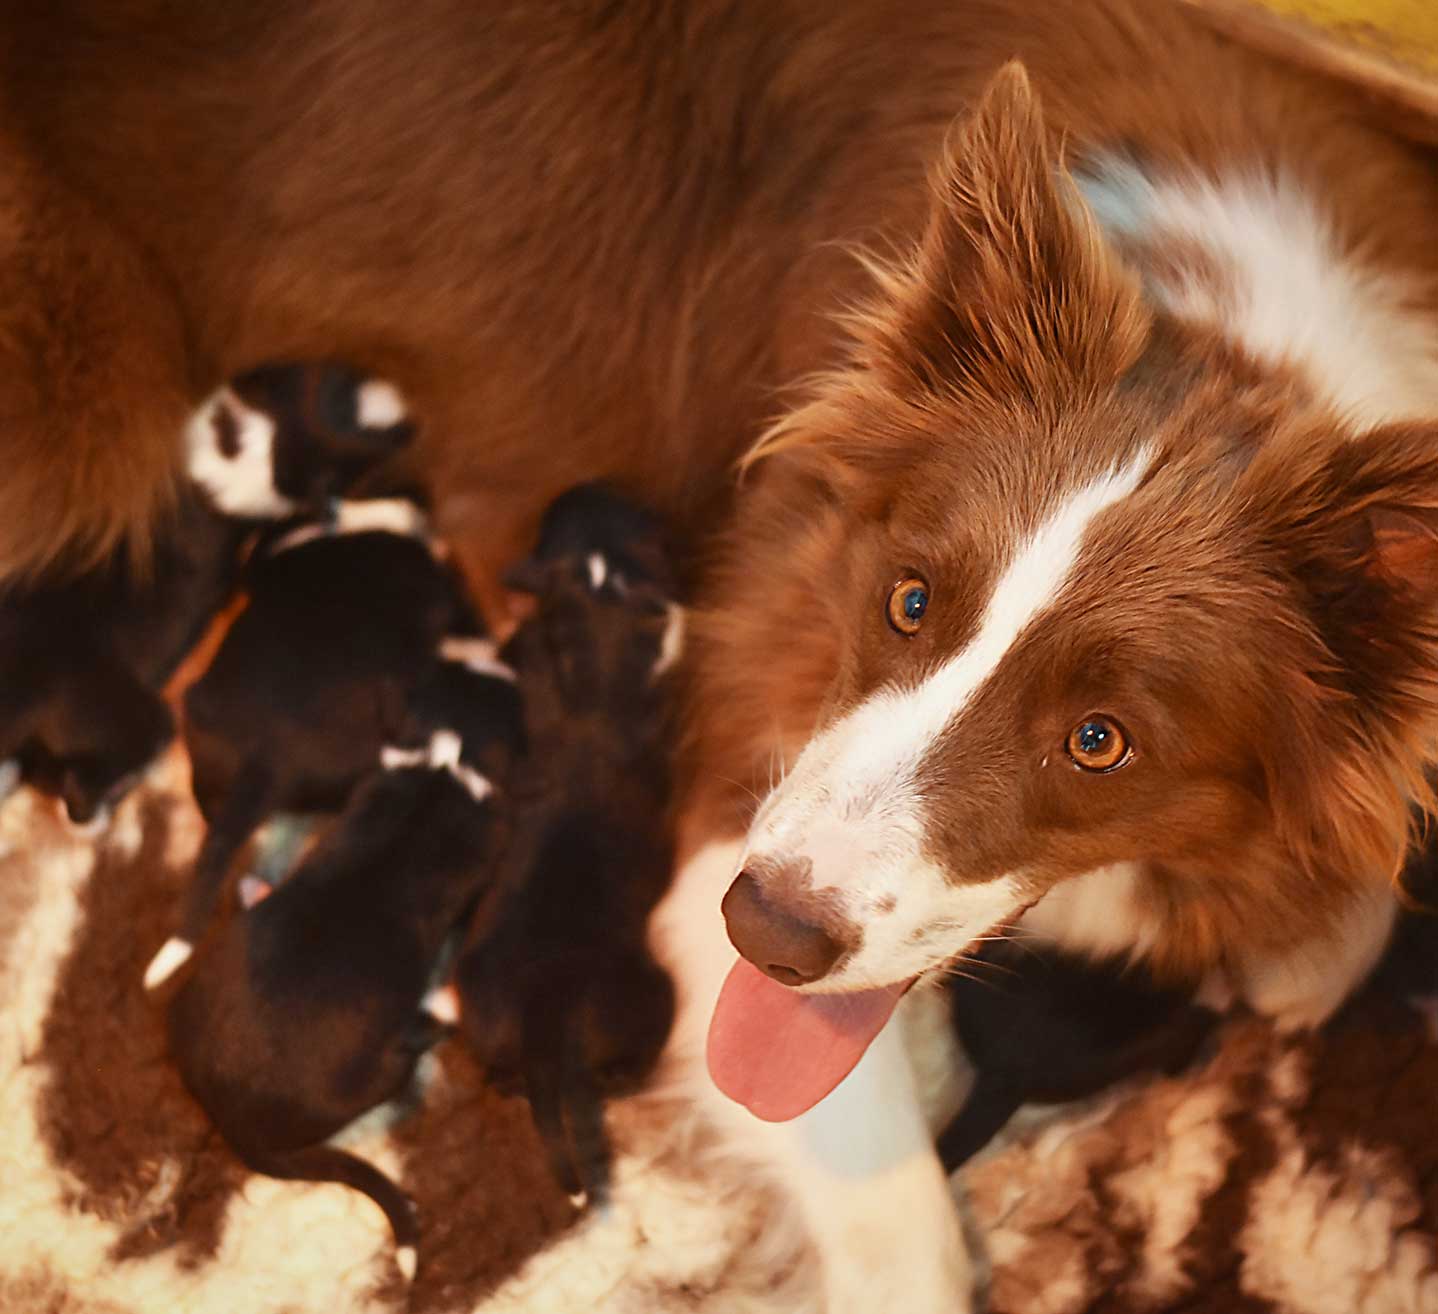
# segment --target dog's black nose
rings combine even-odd
[[[730,940],[744,957],[774,979],[788,986],[803,985],[825,976],[845,949],[840,940],[808,917],[767,898],[759,882],[746,870],[735,879],[721,904]]]

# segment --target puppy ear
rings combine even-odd
[[[1096,223],[1052,145],[1037,96],[1021,63],[1007,64],[990,83],[973,113],[953,129],[932,178],[929,219],[916,249],[895,267],[877,269],[881,295],[868,317],[868,349],[894,382],[944,396],[974,390],[1029,399],[1051,390],[1056,373],[1084,379],[1117,377],[1140,354],[1149,321],[1136,281],[1102,240]]]

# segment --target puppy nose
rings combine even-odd
[[[842,944],[822,927],[766,899],[761,884],[746,870],[734,880],[721,905],[730,940],[743,956],[775,980],[790,986],[805,984],[821,978],[830,970],[842,952]]]

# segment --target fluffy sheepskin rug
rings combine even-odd
[[[166,1058],[160,1012],[139,986],[144,964],[166,935],[199,828],[177,754],[126,805],[98,847],[74,839],[44,802],[22,792],[0,811],[0,1304],[7,1314],[233,1314],[384,1314],[401,1309],[461,1314],[663,1314],[800,1314],[813,1308],[813,1269],[779,1207],[743,1169],[721,1158],[677,1101],[649,1095],[612,1110],[616,1192],[606,1208],[579,1217],[549,1179],[523,1103],[490,1092],[458,1043],[446,1042],[424,1064],[417,1098],[351,1128],[345,1141],[395,1175],[417,1200],[424,1226],[419,1277],[408,1294],[393,1266],[384,1220],[367,1200],[340,1187],[282,1183],[244,1173],[189,1102]],[[1228,1023],[1211,1054],[1184,1078],[1124,1088],[1086,1106],[1028,1113],[958,1181],[992,1314],[1257,1314],[1435,1314],[1438,1310],[1438,1042],[1438,938],[1419,925],[1383,982],[1323,1036],[1290,1042],[1250,1019]]]

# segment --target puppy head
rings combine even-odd
[[[89,680],[85,704],[66,707],[63,716],[50,718],[44,735],[24,754],[25,776],[38,788],[62,800],[69,820],[79,827],[92,824],[120,802],[173,736],[173,720],[163,700],[117,671],[114,681]]]
[[[549,507],[542,522],[538,542],[531,555],[510,570],[505,582],[519,591],[541,594],[561,580],[576,580],[593,592],[646,600],[658,606],[674,598],[678,584],[666,546],[663,528],[652,514],[598,483],[579,486],[562,495]]]
[[[551,577],[534,611],[505,646],[505,657],[519,674],[525,693],[527,718],[534,738],[561,745],[575,740],[577,722],[586,719],[599,730],[597,738],[613,755],[649,754],[663,733],[669,688],[662,677],[679,658],[683,643],[683,611],[672,603],[661,610],[631,595],[591,589],[586,579],[564,571]]]
[[[350,490],[375,468],[410,442],[415,432],[401,392],[387,381],[369,378],[337,363],[266,365],[240,376],[211,396],[195,414],[186,430],[188,472],[223,512],[240,517],[279,518],[322,505]]]
[[[1053,155],[1027,79],[1011,68],[998,78],[938,171],[927,230],[855,322],[851,359],[763,444],[748,512],[701,630],[701,760],[763,789],[778,757],[782,776],[751,819],[742,875],[725,903],[732,939],[761,971],[814,992],[852,992],[904,982],[935,968],[1075,875],[1134,864],[1156,875],[1152,923],[1169,929],[1156,949],[1187,971],[1210,965],[1223,941],[1285,946],[1326,927],[1357,882],[1387,879],[1405,850],[1409,799],[1425,799],[1438,717],[1438,432],[1399,427],[1357,437],[1281,370],[1266,368],[1147,305]]]

